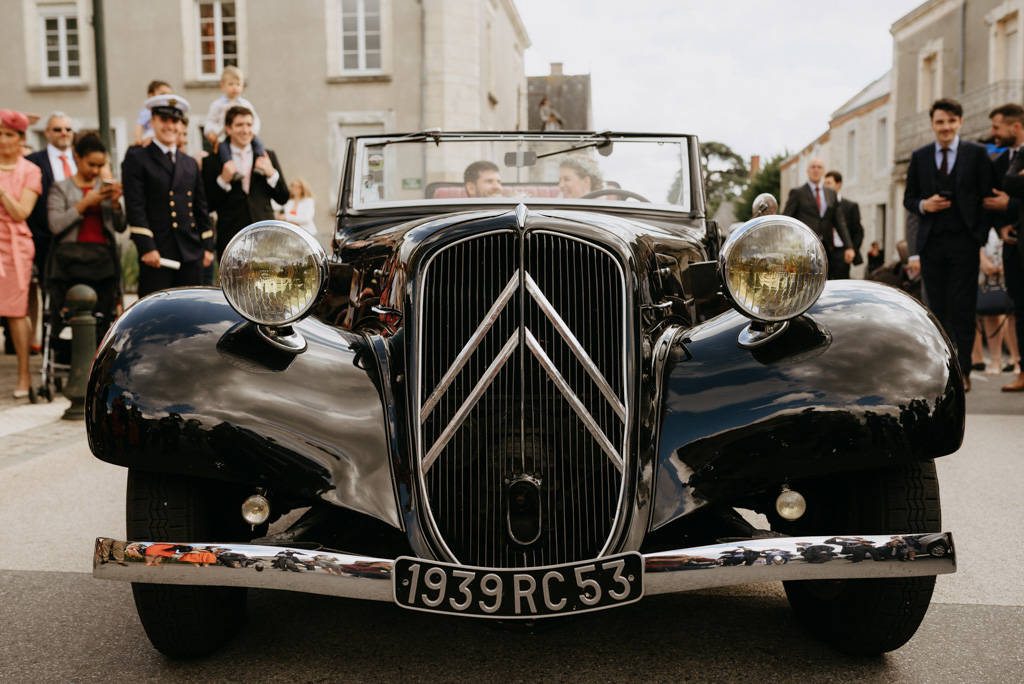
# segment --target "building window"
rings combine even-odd
[[[993,81],[1021,79],[1022,74],[1020,32],[1019,27],[1019,15],[1016,11],[995,22],[993,41]]]
[[[381,11],[381,0],[341,0],[340,26],[341,44],[341,70],[343,74],[362,73],[378,73],[382,70]]]
[[[41,44],[43,49],[42,62],[42,82],[47,83],[77,83],[81,81],[81,61],[79,23],[75,4],[40,7]]]
[[[196,2],[196,18],[199,76],[203,80],[219,79],[224,67],[229,65],[238,66],[238,42],[237,19],[235,2],[215,0]]]
[[[943,49],[942,39],[936,39],[927,42],[923,49],[918,54],[918,111],[928,111],[935,100],[942,97]]]
[[[849,130],[847,136],[847,144],[846,148],[847,164],[847,173],[849,181],[855,180],[857,176],[857,162],[856,130]]]
[[[888,138],[887,117],[880,117],[876,123],[876,140],[875,163],[875,169],[880,172],[887,171],[889,167],[888,160]]]

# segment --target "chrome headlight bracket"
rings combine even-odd
[[[789,321],[785,321],[777,323],[766,323],[759,321],[753,321],[745,328],[740,333],[737,342],[738,346],[744,349],[753,349],[761,346],[783,333],[789,326]]]
[[[275,347],[283,351],[294,354],[298,354],[304,352],[307,347],[307,343],[304,337],[296,331],[291,326],[277,327],[271,327],[260,325],[255,325],[256,329],[260,337]]]

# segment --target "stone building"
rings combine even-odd
[[[539,109],[540,104],[544,97],[548,97],[553,107],[564,120],[564,130],[593,130],[591,99],[591,78],[589,74],[579,75],[564,75],[562,63],[552,63],[549,76],[528,77],[528,130],[543,130]]]
[[[1021,37],[1024,0],[929,0],[893,24],[893,73],[892,104],[895,133],[894,139],[893,194],[899,201],[900,211],[895,212],[895,232],[902,236],[905,231],[905,213],[901,208],[907,168],[913,150],[934,140],[927,111],[935,98],[948,97],[958,100],[965,107],[961,138],[977,141],[987,138],[989,129],[988,113],[1006,102],[1024,102],[1024,52]]]
[[[286,177],[305,176],[317,198],[317,223],[326,242],[332,230],[345,143],[351,135],[441,128],[449,130],[519,130],[527,127],[527,90],[523,54],[531,43],[512,0],[170,0],[142,3],[137,0],[104,1],[110,121],[116,158],[120,159],[132,140],[135,121],[151,79],[163,79],[193,104],[189,139],[192,152],[202,139],[200,127],[211,102],[220,95],[219,76],[225,64],[239,65],[246,77],[245,97],[253,102],[262,120],[261,137],[278,155]],[[3,106],[44,114],[57,110],[67,112],[78,129],[97,127],[97,99],[91,0],[10,0],[0,27],[0,58],[6,66]],[[36,147],[46,144],[41,134],[45,119],[34,126],[27,142]]]

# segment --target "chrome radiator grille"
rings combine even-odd
[[[602,248],[562,235],[537,231],[523,236],[513,232],[492,233],[448,246],[429,261],[420,279],[417,352],[420,473],[434,532],[454,559],[466,564],[493,567],[528,567],[598,557],[610,540],[621,504],[626,455],[628,350],[625,326],[626,289],[619,261]],[[508,527],[508,484],[524,477],[536,484],[538,533],[535,539],[517,540]]]

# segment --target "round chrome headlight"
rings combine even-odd
[[[753,219],[735,231],[726,242],[720,253],[719,269],[726,295],[744,315],[759,321],[776,322],[791,319],[807,311],[817,300],[823,291],[826,279],[827,259],[823,244],[817,235],[803,223],[787,216],[772,215]]]
[[[283,326],[304,318],[324,293],[328,277],[327,257],[323,247],[309,234],[295,225],[281,221],[262,221],[249,226],[237,234],[225,248],[220,265],[220,285],[230,305],[246,319],[258,324],[270,326]]]

